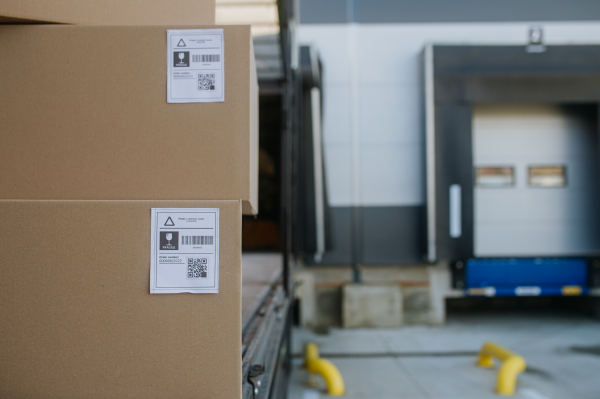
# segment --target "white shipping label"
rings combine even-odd
[[[190,29],[188,30],[167,30],[168,53],[167,103],[218,102],[224,102],[224,36],[223,29]]]
[[[219,287],[219,208],[153,208],[151,224],[151,246],[150,293],[218,293]]]

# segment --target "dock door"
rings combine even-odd
[[[473,108],[472,140],[474,172],[474,257],[542,257],[595,255],[600,251],[599,195],[598,188],[599,174],[596,106],[590,105],[505,104],[476,104]]]

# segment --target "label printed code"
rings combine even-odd
[[[220,54],[203,54],[201,55],[192,55],[192,62],[220,62]]]
[[[214,236],[181,236],[181,245],[213,245],[214,243]]]

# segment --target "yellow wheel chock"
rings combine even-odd
[[[521,356],[491,342],[487,342],[483,346],[479,354],[479,359],[477,364],[479,367],[490,368],[494,367],[494,357],[500,360],[502,364],[498,372],[496,392],[501,395],[514,395],[517,375],[526,369],[526,362]]]
[[[342,396],[345,392],[345,386],[341,374],[334,364],[327,360],[320,358],[317,346],[313,343],[308,343],[305,347],[305,362],[304,366],[309,373],[313,373],[321,375],[327,384],[328,394],[331,396]]]

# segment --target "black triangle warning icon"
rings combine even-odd
[[[177,45],[177,47],[186,47],[186,45],[184,41],[182,40],[184,39],[180,39],[180,40]]]
[[[164,225],[165,226],[174,226],[174,223],[170,216],[169,216]]]

